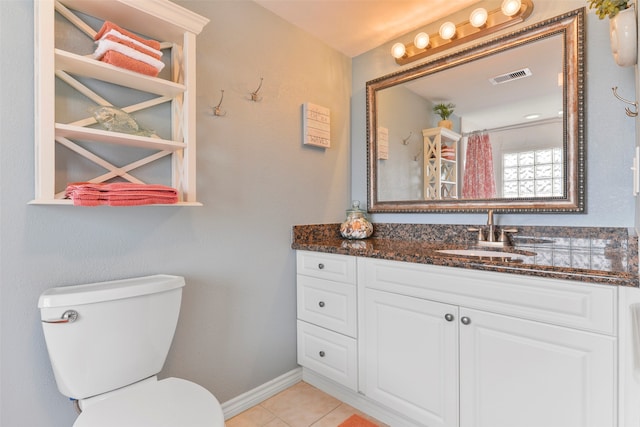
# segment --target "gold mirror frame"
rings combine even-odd
[[[584,30],[585,8],[581,8],[532,25],[520,30],[414,67],[384,76],[367,82],[366,87],[367,122],[367,187],[368,211],[374,213],[413,213],[482,212],[492,209],[502,212],[519,213],[553,212],[566,213],[582,213],[585,209],[585,131],[584,127],[585,107],[584,93],[585,83],[585,39]],[[561,35],[564,43],[563,60],[564,64],[563,117],[564,181],[564,196],[544,198],[499,198],[495,199],[378,201],[377,167],[377,117],[376,92],[381,90],[488,56],[556,35]]]

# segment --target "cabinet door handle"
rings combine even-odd
[[[325,265],[323,263],[319,263],[318,266],[318,268],[322,270],[323,268],[324,270]]]
[[[461,323],[465,325],[469,325],[471,323],[471,319],[468,317],[465,316],[460,319]]]
[[[448,314],[444,314],[446,315],[444,316],[445,320],[450,322],[454,320],[454,315],[450,313],[446,313]]]
[[[321,301],[318,303],[319,307],[323,308],[321,307],[325,307],[325,303],[324,301]]]
[[[324,351],[320,351],[319,354],[320,357],[325,357],[325,353]]]

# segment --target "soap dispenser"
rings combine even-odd
[[[360,202],[356,200],[352,204],[352,208],[346,210],[347,216],[346,220],[340,225],[340,232],[342,236],[347,239],[364,239],[370,237],[373,232],[373,224],[367,219],[366,214],[360,207]]]

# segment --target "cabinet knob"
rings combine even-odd
[[[319,354],[320,357],[325,357],[325,353],[324,351],[320,351]]]
[[[323,263],[319,263],[318,266],[319,269],[324,269],[325,265]]]
[[[325,306],[325,302],[323,301],[321,301],[318,303],[319,307],[323,307]]]
[[[450,313],[446,313],[448,314],[444,314],[446,315],[444,316],[445,320],[450,322],[454,320],[454,315]]]
[[[471,319],[468,317],[465,316],[460,319],[461,323],[465,325],[469,325],[471,323]]]

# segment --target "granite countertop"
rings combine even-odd
[[[620,286],[638,287],[638,240],[636,235],[626,228],[556,227],[514,226],[519,230],[512,239],[512,246],[503,248],[476,247],[475,234],[467,231],[470,226],[462,225],[387,224],[374,224],[374,236],[363,240],[349,240],[341,238],[338,224],[293,226],[292,249],[350,255],[479,270],[518,274]],[[442,254],[438,250],[467,249],[471,247],[481,250],[495,250],[514,253],[512,258],[503,258]]]

